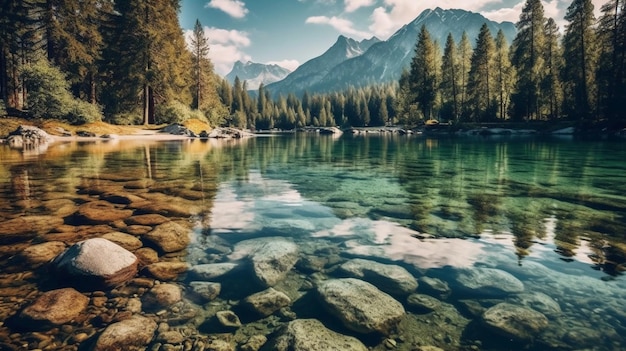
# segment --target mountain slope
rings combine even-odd
[[[290,75],[284,80],[275,84],[281,86],[281,91],[289,91],[299,95],[305,90],[312,92],[330,92],[343,90],[350,86],[358,87],[378,83],[383,83],[398,80],[403,69],[410,67],[410,62],[414,54],[414,48],[421,26],[425,25],[434,40],[443,46],[450,32],[458,45],[464,30],[473,45],[483,22],[487,24],[494,38],[498,30],[502,29],[510,45],[516,33],[515,24],[508,22],[498,23],[488,20],[482,15],[464,10],[444,10],[437,8],[433,10],[425,10],[414,20],[400,29],[387,40],[373,44],[364,54],[342,61],[333,67],[327,67],[319,70],[327,72],[324,76],[295,85],[289,84]]]
[[[381,41],[375,37],[359,42],[344,36],[339,36],[336,42],[325,52],[321,55],[304,63],[293,72],[281,81],[268,85],[267,89],[276,96],[281,94],[286,95],[291,92],[301,92],[318,83],[335,67],[342,62],[361,55],[369,49],[373,45]]]
[[[265,85],[284,79],[291,71],[275,64],[270,65],[250,62],[244,63],[238,60],[234,65],[232,70],[225,77],[232,85],[236,77],[239,77],[240,81],[247,81],[247,87],[250,89],[257,89],[262,82]]]

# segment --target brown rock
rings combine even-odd
[[[178,285],[165,283],[163,284],[156,285],[147,292],[143,297],[143,303],[147,308],[156,309],[165,308],[170,306],[177,302],[179,302],[182,298],[181,288]]]
[[[44,234],[49,232],[57,226],[63,225],[63,218],[54,216],[26,216],[7,220],[0,223],[0,245],[10,244],[29,240],[39,234]]]
[[[158,226],[142,238],[152,243],[166,253],[184,250],[190,242],[190,230],[174,222],[167,222]]]
[[[180,274],[187,272],[188,265],[183,262],[157,262],[149,265],[145,267],[146,271],[152,276],[157,279],[165,281],[172,280],[176,280]]]
[[[142,235],[146,234],[152,230],[153,228],[150,226],[134,225],[130,225],[124,228],[125,233],[126,232],[133,235]]]
[[[146,214],[144,215],[137,215],[126,219],[126,223],[130,225],[155,226],[170,221],[168,218],[158,214]]]
[[[72,288],[64,288],[46,292],[38,298],[21,312],[19,316],[20,321],[25,327],[37,329],[43,327],[48,327],[51,325],[61,325],[69,322],[78,316],[81,312],[85,310],[89,302],[89,298]]]
[[[119,245],[127,250],[132,251],[136,250],[142,247],[143,243],[137,237],[125,233],[117,232],[113,232],[102,235],[102,238],[109,240]]]
[[[291,299],[285,294],[272,288],[269,288],[265,290],[251,295],[244,299],[244,303],[250,309],[262,316],[268,316],[282,308],[291,305]]]
[[[19,254],[22,259],[32,267],[38,267],[53,260],[56,257],[65,250],[66,246],[63,242],[57,241],[53,241],[51,242],[47,242],[30,246],[25,249]]]
[[[134,351],[145,350],[147,346],[154,336],[157,326],[155,322],[148,318],[140,316],[134,316],[134,317],[109,325],[98,338],[93,349],[95,351],[113,351],[117,350]]]
[[[132,215],[133,211],[129,209],[121,209],[106,201],[94,201],[83,204],[79,208],[77,212],[79,220],[93,224],[105,224],[128,218]]]
[[[143,247],[135,251],[134,253],[138,258],[141,266],[147,266],[151,264],[159,262],[159,260],[158,253],[154,250],[150,248]]]

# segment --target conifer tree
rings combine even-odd
[[[486,23],[481,26],[477,40],[475,49],[472,56],[468,85],[470,112],[470,117],[476,122],[493,119],[495,115],[495,107],[493,103],[494,86],[495,76],[493,72],[495,45],[494,40]]]
[[[545,75],[545,65],[544,56],[546,41],[544,28],[546,21],[544,10],[541,0],[527,0],[523,8],[519,20],[516,25],[518,31],[511,48],[511,62],[516,67],[518,74],[514,95],[512,96],[513,110],[513,117],[517,119],[541,119],[541,112],[540,97],[542,93],[540,87]]]
[[[611,0],[604,4],[601,9],[602,15],[599,20],[597,31],[599,50],[599,58],[597,74],[597,84],[599,113],[602,113],[611,120],[626,120],[626,115],[623,115],[621,106],[626,97],[626,77],[624,73],[624,67],[626,67],[626,2],[623,0]]]
[[[440,86],[442,99],[443,100],[442,107],[444,110],[445,117],[450,120],[457,121],[459,116],[459,71],[458,56],[455,42],[451,33],[449,33],[447,37],[442,60],[441,77],[441,82]]]
[[[205,91],[211,86],[213,86],[211,79],[213,71],[212,65],[208,57],[209,53],[209,44],[208,39],[205,35],[204,30],[199,20],[197,19],[193,30],[191,40],[192,62],[192,66],[194,85],[193,94],[193,107],[196,109],[200,109],[204,102]]]
[[[514,71],[509,59],[509,48],[502,30],[500,29],[496,35],[495,44],[494,64],[495,66],[495,85],[496,93],[495,97],[498,105],[498,114],[497,118],[506,119],[509,100],[513,87],[512,85],[514,76]]]
[[[596,38],[593,26],[595,22],[591,0],[574,0],[568,8],[565,18],[568,22],[563,39],[564,53],[564,76],[565,96],[569,98],[566,104],[570,116],[584,120],[592,119],[592,110],[595,100],[594,91],[595,73],[596,67],[595,42]]]
[[[412,60],[409,81],[411,91],[415,94],[415,101],[419,107],[425,120],[431,119],[436,99],[437,89],[437,75],[438,69],[436,66],[437,61],[435,45],[431,38],[430,34],[424,24],[420,30],[415,48],[415,54]]]
[[[466,32],[464,31],[461,37],[458,48],[459,81],[460,93],[459,114],[463,116],[467,116],[469,110],[467,102],[468,98],[467,87],[469,79],[469,74],[471,63],[471,59],[473,52],[473,50]]]
[[[546,41],[546,47],[544,56],[546,73],[541,86],[542,96],[542,105],[547,105],[547,114],[549,119],[554,119],[559,118],[563,99],[563,95],[560,74],[563,63],[562,51],[559,42],[559,30],[554,20],[550,17],[546,23],[545,29]]]

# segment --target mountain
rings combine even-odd
[[[374,37],[359,42],[353,39],[343,36],[339,36],[336,42],[325,52],[321,55],[304,63],[284,79],[278,82],[268,85],[266,88],[276,96],[281,94],[286,95],[291,92],[302,92],[317,84],[321,81],[328,75],[329,71],[344,61],[363,55],[370,47],[380,42],[378,38]]]
[[[257,89],[261,82],[265,85],[284,79],[291,71],[276,64],[266,65],[268,64],[254,63],[249,61],[245,63],[237,61],[230,72],[225,77],[232,85],[236,77],[239,77],[241,82],[246,81],[248,89]]]
[[[414,52],[415,45],[421,25],[425,25],[431,35],[432,39],[437,41],[443,49],[447,37],[450,32],[458,45],[464,30],[473,45],[483,23],[487,23],[493,37],[501,28],[510,45],[516,34],[516,29],[514,24],[510,22],[497,23],[489,20],[480,14],[458,9],[446,10],[437,8],[423,11],[416,19],[402,27],[387,40],[374,43],[362,54],[343,60],[332,66],[324,61],[325,66],[317,67],[318,74],[315,79],[305,80],[306,76],[294,83],[293,76],[298,73],[298,69],[279,82],[269,85],[267,89],[275,95],[288,92],[292,92],[299,96],[306,90],[310,92],[327,92],[340,91],[352,86],[356,87],[398,80],[403,69],[409,68]],[[323,55],[308,62],[319,60]]]

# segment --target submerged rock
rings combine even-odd
[[[279,351],[288,351],[292,350],[305,351],[316,351],[320,350],[329,351],[365,351],[369,349],[360,341],[353,337],[340,334],[327,328],[319,321],[315,319],[300,319],[288,323],[279,333],[278,337],[274,340],[272,349]]]
[[[548,320],[543,314],[532,309],[507,303],[500,303],[486,310],[482,317],[485,325],[495,332],[505,337],[521,341],[528,342],[532,341],[536,336],[548,326]]]
[[[441,307],[441,302],[437,299],[431,296],[423,294],[412,294],[407,297],[407,305],[412,309],[420,313],[426,313],[434,311]]]
[[[190,244],[190,231],[186,228],[174,222],[167,222],[157,226],[154,230],[144,235],[143,238],[156,246],[161,250],[166,253],[174,252],[183,250]]]
[[[38,234],[46,234],[56,227],[63,225],[63,218],[54,216],[28,216],[20,217],[1,222],[0,223],[0,245],[12,244],[29,240],[33,238]]]
[[[103,287],[108,288],[116,286],[130,279],[135,276],[138,270],[138,259],[133,253],[110,241],[102,238],[93,238],[74,244],[54,259],[52,263],[55,270],[68,278],[70,282],[84,288],[96,288]]]
[[[213,300],[219,296],[221,289],[221,284],[212,282],[193,281],[189,283],[189,285],[193,294],[194,294],[205,302]]]
[[[93,349],[95,351],[104,351],[119,350],[134,351],[145,350],[147,346],[153,338],[158,325],[152,320],[148,318],[140,316],[134,316],[134,317],[109,325],[98,338]]]
[[[179,276],[187,271],[188,267],[187,263],[183,262],[158,262],[149,265],[145,267],[145,271],[146,271],[152,276],[158,279],[163,281],[167,281],[176,280]]]
[[[210,280],[222,277],[224,275],[229,273],[233,270],[239,266],[235,263],[229,263],[225,262],[223,263],[217,263],[201,264],[191,267],[190,272],[196,277],[203,280]]]
[[[30,246],[23,250],[18,256],[34,268],[38,267],[51,261],[66,249],[66,245],[62,242],[58,241],[52,241]]]
[[[513,296],[510,300],[506,300],[514,304],[525,306],[533,309],[546,315],[552,315],[557,316],[562,313],[560,306],[557,301],[545,294],[540,292],[535,292],[531,293],[524,293]]]
[[[100,201],[94,201],[88,202],[80,206],[76,214],[76,218],[79,222],[89,224],[106,224],[125,219],[131,216],[134,210],[126,209],[121,209],[106,201],[98,200]]]
[[[181,301],[182,297],[182,293],[180,287],[174,284],[165,283],[156,285],[149,290],[142,298],[143,305],[150,309],[155,309],[166,308],[172,305],[177,302]]]
[[[238,316],[233,312],[229,310],[225,310],[223,311],[219,311],[216,313],[216,317],[218,321],[223,327],[228,328],[238,328],[242,326],[241,322]]]
[[[268,316],[284,307],[291,305],[291,299],[285,294],[272,288],[269,288],[265,290],[246,297],[243,302],[248,308],[262,316]]]
[[[72,288],[64,288],[46,292],[40,296],[20,313],[19,318],[20,324],[28,328],[37,329],[54,325],[61,325],[69,322],[74,319],[83,311],[87,308],[89,302],[89,298]]]
[[[373,285],[364,281],[352,278],[326,280],[320,283],[317,290],[323,305],[348,328],[360,333],[378,332],[386,335],[390,333],[405,313],[403,305],[385,293],[379,290]]]
[[[447,282],[440,279],[426,276],[424,276],[419,278],[420,290],[424,289],[423,290],[433,295],[437,295],[440,299],[445,299],[450,296],[451,290]]]
[[[282,237],[266,237],[255,239],[245,240],[236,244],[233,252],[229,257],[234,260],[245,258],[250,260],[255,275],[259,282],[265,287],[270,287],[275,285],[284,279],[287,274],[294,266],[298,259],[298,246],[290,239]]]
[[[343,264],[339,268],[340,272],[350,277],[364,280],[374,285],[380,289],[390,294],[407,295],[416,290],[418,286],[416,279],[405,268],[395,265],[385,264],[370,260],[360,259],[352,259]]]
[[[524,291],[524,286],[522,282],[509,273],[495,268],[484,268],[469,268],[460,270],[457,275],[456,280],[461,288],[474,294],[490,296],[492,295],[499,296],[497,295],[520,293]]]

